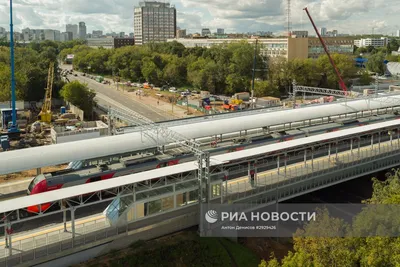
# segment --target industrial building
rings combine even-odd
[[[384,37],[380,37],[382,38],[368,38],[364,39],[354,40],[354,45],[358,47],[366,47],[371,46],[376,48],[379,47],[383,47],[387,46],[388,42],[389,42],[388,38]]]
[[[135,44],[140,45],[145,44],[151,42],[164,42],[168,39],[176,37],[176,10],[174,6],[167,3],[152,1],[146,2],[140,2],[138,7],[135,7],[134,12],[134,32]]]

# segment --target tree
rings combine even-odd
[[[384,63],[385,58],[385,54],[381,53],[379,53],[369,56],[366,66],[369,71],[375,72],[381,75],[384,74],[385,70]]]
[[[278,266],[286,267],[297,266],[345,266],[378,267],[382,266],[389,267],[400,266],[400,246],[399,229],[400,219],[398,215],[399,211],[400,197],[400,170],[395,170],[389,174],[386,180],[382,182],[374,178],[373,181],[373,194],[371,198],[365,201],[366,206],[354,219],[351,225],[345,223],[341,220],[336,218],[332,218],[326,210],[319,210],[317,218],[323,218],[309,223],[301,230],[299,230],[294,238],[294,251],[289,253],[282,261],[279,266],[275,257],[268,262],[262,262],[260,266]],[[347,236],[343,238],[340,236]]]
[[[73,81],[65,85],[61,88],[60,94],[64,100],[70,102],[84,111],[84,114],[91,115],[94,103],[94,98],[96,95],[96,93],[88,88],[87,84],[83,84],[78,81]]]
[[[361,86],[365,85],[369,85],[371,84],[373,80],[371,76],[368,72],[369,71],[362,71],[361,76],[360,74],[359,82]]]

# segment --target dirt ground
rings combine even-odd
[[[10,182],[14,182],[26,179],[27,178],[32,178],[36,176],[37,171],[38,170],[34,169],[33,170],[29,170],[16,173],[9,174],[5,175],[0,175],[0,183]],[[64,165],[51,166],[42,168],[42,173],[47,172],[51,172],[60,170],[65,169],[68,165],[66,164],[62,164]]]

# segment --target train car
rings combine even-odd
[[[327,133],[337,131],[344,127],[343,126],[343,125],[336,123],[327,123],[329,124],[324,124],[315,126],[299,128],[299,130],[303,132],[304,133],[306,137],[324,133]]]
[[[138,155],[119,159],[118,161],[109,162],[105,162],[96,166],[95,165],[83,167],[76,170],[72,168],[54,172],[41,174],[35,177],[28,186],[27,194],[31,195],[51,191],[59,189],[108,179],[126,175],[164,167],[178,164],[181,159],[191,157],[188,155],[182,155],[179,157],[174,157],[163,154],[161,155],[154,155],[149,154],[145,155]],[[37,213],[40,211],[38,210],[45,211],[51,206],[51,203],[46,203],[40,208],[37,206],[28,207],[28,212],[33,213]]]

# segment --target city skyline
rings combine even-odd
[[[133,32],[133,14],[134,6],[138,5],[139,1],[121,0],[116,0],[112,3],[104,0],[89,0],[85,1],[79,0],[20,0],[14,2],[14,25],[16,31],[20,31],[24,28],[51,29],[65,31],[65,24],[77,24],[81,21],[86,21],[87,31],[100,30],[106,32]],[[226,32],[242,32],[271,31],[275,33],[284,33],[285,27],[285,10],[286,1],[278,0],[253,0],[232,2],[225,0],[178,0],[169,2],[177,8],[177,25],[182,29],[187,29],[187,33],[201,32],[201,28],[209,28],[213,30],[224,28]],[[382,34],[395,35],[400,28],[400,24],[396,19],[396,15],[400,10],[395,0],[351,0],[344,2],[340,0],[298,0],[292,2],[291,7],[293,30],[306,30],[313,33],[310,23],[302,8],[307,6],[316,22],[317,26],[337,30],[345,34]],[[0,27],[4,27],[8,32],[9,28],[9,14],[8,1],[0,4]]]

